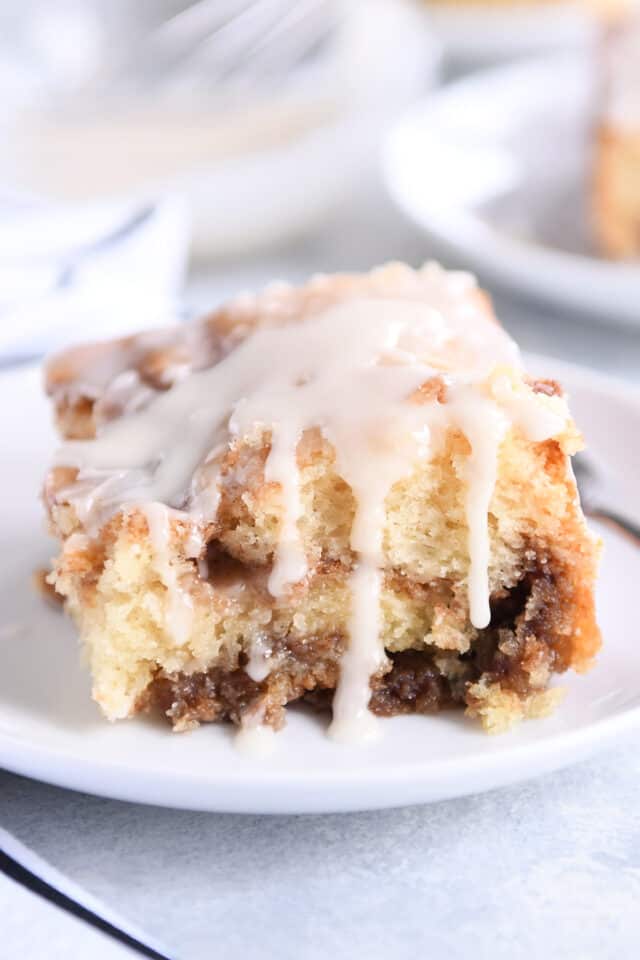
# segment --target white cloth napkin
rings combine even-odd
[[[41,900],[20,887],[11,885],[0,871],[0,910],[4,923],[3,933],[12,947],[11,956],[42,957],[64,957],[69,960],[89,957],[93,960],[131,960],[139,955],[69,914],[51,906],[45,898]],[[57,869],[6,830],[0,827],[0,850],[35,877],[128,936],[164,956],[168,956],[167,949],[150,935],[140,929]],[[46,953],[47,936],[55,938]],[[5,906],[12,906],[10,923],[10,913],[3,910]]]
[[[16,883],[0,874],[0,909],[3,920],[3,942],[12,956],[33,960],[58,957],[71,960],[140,960],[140,954],[121,945],[111,938],[65,912]]]
[[[189,239],[189,228],[185,204],[175,196],[156,201],[143,200],[102,201],[78,206],[65,206],[0,196],[0,362],[43,354],[77,340],[93,340],[166,324],[173,320],[185,272]]]

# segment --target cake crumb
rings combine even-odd
[[[51,605],[56,607],[60,607],[64,604],[64,599],[62,595],[58,593],[54,586],[49,580],[50,572],[47,568],[37,568],[32,575],[32,584],[36,592],[40,594],[41,598]]]

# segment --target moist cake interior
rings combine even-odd
[[[491,624],[480,631],[465,653],[446,656],[436,645],[388,653],[387,669],[372,680],[369,709],[379,717],[403,714],[433,714],[448,707],[467,706],[470,715],[485,716],[485,727],[494,733],[513,723],[513,714],[545,714],[558,695],[550,691],[541,693],[551,672],[564,669],[554,639],[553,620],[560,617],[558,592],[547,564],[532,562],[532,568],[515,587],[491,597]],[[248,656],[241,653],[235,662],[203,672],[156,675],[144,695],[144,706],[155,705],[179,728],[186,728],[203,721],[230,720],[240,725],[244,714],[258,703],[264,704],[263,720],[278,729],[284,721],[284,706],[299,699],[330,712],[333,692],[337,684],[346,637],[330,635],[296,641],[286,638],[265,644],[269,657],[277,663],[267,679],[255,679],[247,672]],[[532,682],[530,665],[535,664],[536,682]]]

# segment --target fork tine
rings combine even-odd
[[[208,33],[223,24],[238,6],[238,0],[196,0],[187,7],[165,21],[147,36],[131,60],[129,67],[138,72],[148,64],[153,68],[164,70],[173,66],[185,57],[202,36],[203,31]]]
[[[154,72],[165,75],[187,61],[208,60],[209,71],[215,62],[215,75],[222,75],[229,61],[235,62],[243,53],[245,47],[254,43],[257,37],[272,25],[273,21],[282,17],[290,7],[289,0],[196,0],[190,6],[176,14],[152,32],[137,52],[131,66],[136,74],[150,67]]]
[[[608,498],[606,492],[601,487],[601,482],[598,477],[598,468],[585,452],[580,452],[572,458],[572,464],[583,510],[586,515],[605,522],[631,539],[637,547],[640,543],[640,526],[632,519],[607,504]]]
[[[128,55],[118,64],[117,83],[138,85],[153,77],[172,83],[184,64],[204,70],[211,82],[230,80],[255,85],[278,76],[284,77],[316,47],[325,39],[337,21],[335,0],[247,0],[196,0],[154,30],[135,52],[135,56]],[[94,85],[99,92],[110,80],[109,74],[97,76]],[[180,77],[183,87],[197,71],[190,70]]]
[[[263,34],[286,16],[290,6],[289,0],[252,0],[242,10],[206,36],[201,36],[198,43],[191,51],[194,59],[210,65],[215,57],[216,75],[222,78],[233,73],[235,69],[246,64],[251,49]]]
[[[273,49],[276,44],[284,40],[288,43],[298,35],[305,39],[313,29],[325,24],[327,20],[327,14],[336,5],[328,0],[300,0],[295,6],[291,6],[284,17],[274,23],[258,41],[254,48],[254,52],[258,52],[265,47]]]
[[[253,68],[272,69],[276,64],[279,73],[284,74],[304,59],[307,54],[334,30],[337,20],[334,3],[326,0],[304,0],[289,11],[288,16],[276,23],[272,27],[258,42],[252,51]]]
[[[156,30],[147,42],[149,46],[153,46],[159,51],[164,47],[175,51],[180,47],[191,48],[201,40],[203,35],[221,28],[260,0],[195,0],[189,6],[171,17]]]
[[[331,0],[304,0],[277,20],[273,21],[268,30],[257,36],[254,43],[246,49],[242,63],[236,62],[224,76],[230,77],[244,68],[245,80],[254,82],[275,76],[286,77],[315,49],[330,36],[336,26],[335,3]]]

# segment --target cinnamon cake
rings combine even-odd
[[[594,183],[594,215],[596,232],[600,247],[605,255],[615,259],[636,259],[640,257],[640,13],[636,8],[636,14],[609,28],[604,40],[602,62],[603,80],[602,111],[597,130]]]
[[[49,360],[45,379],[64,441],[45,482],[44,498],[52,530],[61,543],[50,578],[76,623],[91,666],[94,698],[112,721],[149,709],[160,710],[178,730],[206,721],[231,720],[245,731],[283,725],[286,705],[303,698],[331,712],[330,734],[344,741],[373,734],[379,716],[462,708],[492,733],[549,710],[556,696],[548,686],[551,674],[588,668],[601,643],[593,609],[598,546],[584,523],[569,457],[583,445],[558,384],[526,376],[516,346],[493,316],[489,300],[469,275],[429,264],[418,271],[394,263],[362,275],[316,276],[303,288],[275,284],[257,296],[243,295],[197,323],[105,344],[82,345]]]

